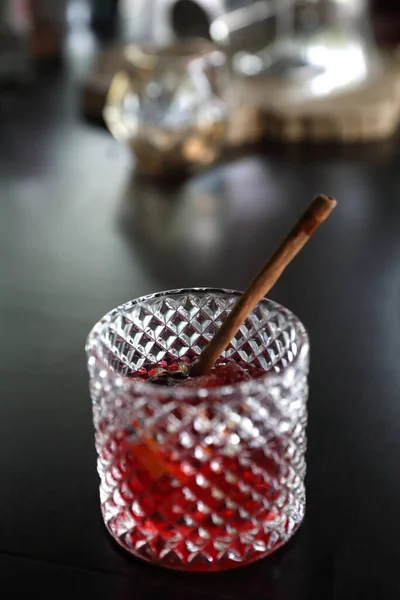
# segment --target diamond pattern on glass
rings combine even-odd
[[[110,534],[129,552],[144,559],[173,568],[189,570],[218,570],[252,562],[270,553],[287,541],[302,522],[305,506],[304,485],[307,411],[308,340],[302,325],[291,312],[270,301],[264,299],[249,317],[226,351],[226,355],[255,365],[269,371],[268,375],[247,385],[184,395],[177,389],[162,393],[124,381],[124,376],[148,362],[196,356],[212,336],[237,299],[236,292],[202,290],[180,290],[139,299],[113,310],[97,324],[88,339],[87,351],[93,409],[102,513]]]

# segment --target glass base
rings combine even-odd
[[[274,547],[263,552],[258,552],[244,560],[240,560],[232,553],[230,558],[227,552],[226,560],[220,561],[210,561],[200,553],[189,562],[185,562],[181,558],[172,548],[161,557],[156,555],[154,551],[150,548],[150,543],[145,544],[140,550],[135,551],[121,538],[116,536],[113,530],[113,527],[106,524],[106,529],[113,539],[113,541],[135,558],[160,567],[171,570],[196,573],[194,572],[212,573],[230,570],[248,566],[273,554],[278,550],[287,544],[300,527],[302,523],[303,518],[295,526],[290,536],[278,539]]]

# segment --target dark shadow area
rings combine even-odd
[[[170,18],[173,32],[179,38],[191,37],[210,38],[209,30],[210,24],[209,18],[201,7],[197,3],[192,0],[177,0],[177,2],[172,6]]]

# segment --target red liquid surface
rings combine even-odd
[[[175,385],[193,388],[204,388],[208,389],[228,385],[233,385],[253,379],[265,375],[265,371],[254,366],[241,361],[240,363],[232,359],[219,359],[211,370],[206,375],[194,377],[187,376],[185,380],[174,381]],[[181,362],[176,362],[169,365],[163,360],[157,365],[152,365],[148,367],[143,367],[138,371],[130,376],[131,379],[136,379],[142,381],[150,380],[167,369],[171,374],[172,380],[174,373],[185,373],[190,362],[182,358]]]
[[[181,423],[165,442],[137,435],[134,424],[109,436],[100,453],[99,468],[101,478],[102,508],[107,527],[118,542],[133,554],[164,566],[180,569],[202,571],[220,570],[250,563],[270,553],[287,540],[297,526],[284,510],[291,500],[280,484],[283,467],[281,443],[277,439],[269,438],[267,450],[240,438],[234,426],[228,426],[214,417],[212,430],[204,432],[195,419],[186,422],[178,415]],[[244,381],[261,374],[256,369],[222,364],[205,380],[201,378],[187,381],[180,385],[193,387],[200,379],[202,386],[211,387],[232,382]],[[153,375],[154,371],[149,368],[133,375],[143,380]],[[165,430],[169,416],[164,424],[161,418],[160,430]],[[206,420],[213,415],[202,415]]]

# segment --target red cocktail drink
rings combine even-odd
[[[107,528],[118,543],[134,555],[162,566],[191,571],[214,571],[247,564],[269,554],[288,540],[300,524],[304,514],[305,437],[308,359],[308,341],[303,326],[289,311],[267,300],[261,301],[212,373],[197,379],[184,379],[175,387],[166,387],[147,381],[162,368],[180,369],[179,363],[189,363],[194,360],[237,298],[237,293],[214,290],[182,290],[143,298],[116,309],[99,322],[89,337],[87,346],[94,414],[102,512]]]

